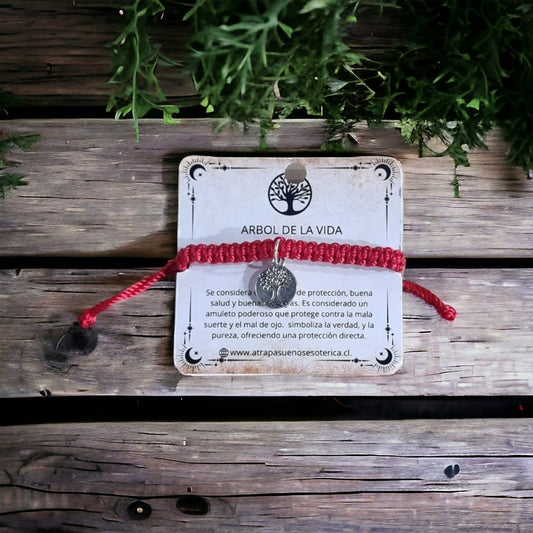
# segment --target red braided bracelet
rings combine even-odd
[[[401,273],[405,268],[406,260],[402,251],[388,248],[331,243],[320,243],[280,238],[269,240],[215,245],[189,245],[184,248],[159,271],[146,277],[108,299],[82,312],[78,319],[78,323],[84,330],[94,325],[98,315],[116,303],[133,297],[145,291],[155,283],[169,276],[187,270],[192,263],[238,263],[273,259],[275,252],[279,258],[361,266],[386,268]],[[403,280],[403,290],[420,298],[434,307],[440,316],[446,320],[453,321],[457,314],[455,309],[441,301],[435,294],[413,282]]]

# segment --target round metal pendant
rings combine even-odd
[[[274,262],[260,274],[256,282],[256,295],[261,303],[272,308],[279,308],[286,307],[292,300],[296,292],[296,278],[287,268],[280,264]]]

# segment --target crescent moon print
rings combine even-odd
[[[376,358],[376,362],[381,365],[385,366],[390,364],[392,362],[393,358],[393,354],[391,350],[387,348],[385,348],[386,356],[383,360]]]
[[[383,181],[388,181],[392,184],[395,180],[400,174],[400,170],[398,167],[398,163],[395,159],[389,158],[380,158],[372,161],[371,163],[374,167],[373,171],[375,176]]]
[[[190,186],[192,182],[197,182],[209,173],[210,169],[214,164],[213,160],[201,157],[193,157],[184,159],[180,168],[180,174],[181,172],[185,175],[188,185]]]
[[[198,178],[203,177],[203,176],[207,169],[206,168],[203,164],[198,163],[191,165],[191,166],[188,171],[188,174],[190,178],[196,181]]]
[[[374,369],[379,373],[389,374],[393,372],[398,369],[401,359],[394,344],[389,348],[384,348],[375,359]]]
[[[197,199],[197,195],[195,189],[202,178],[208,174],[210,166],[213,166],[213,161],[206,158],[196,157],[184,159],[179,172],[183,171],[186,178],[187,186],[187,195],[190,201],[191,225],[191,238],[194,238],[195,214],[195,206]]]
[[[187,363],[191,365],[195,365],[199,363],[201,361],[202,357],[197,358],[196,360],[192,355],[193,347],[189,348],[185,351],[184,358]],[[198,354],[197,350],[194,354],[194,355],[198,355]]]
[[[380,164],[375,167],[374,171],[378,176],[384,180],[388,180],[392,173],[391,167],[385,164]]]
[[[398,195],[401,200],[401,186],[395,190],[394,184],[396,179],[401,176],[401,169],[397,160],[386,157],[372,159],[371,164],[373,167],[372,173],[385,187],[383,194],[385,226],[385,236],[387,240],[389,237],[389,217],[390,206],[393,201],[393,197]],[[382,185],[376,185],[380,187]]]
[[[193,347],[187,347],[183,345],[180,350],[180,365],[185,372],[189,374],[193,373],[201,368],[205,366],[202,360],[202,355],[199,355],[199,352]]]

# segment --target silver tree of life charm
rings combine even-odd
[[[255,287],[257,297],[262,304],[272,308],[282,308],[288,306],[295,295],[296,291],[296,277],[284,265],[284,260],[278,257],[279,240],[277,240],[275,245],[274,254],[274,258],[271,264],[258,276]]]

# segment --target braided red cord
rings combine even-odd
[[[79,325],[85,329],[92,326],[96,321],[96,316],[118,302],[131,298],[145,291],[155,283],[167,277],[186,270],[193,263],[232,263],[249,262],[270,259],[274,257],[276,241],[278,242],[277,255],[281,258],[300,260],[385,268],[399,272],[404,272],[406,260],[402,251],[387,248],[331,243],[320,243],[280,238],[270,240],[214,245],[189,245],[179,251],[175,258],[171,260],[159,271],[146,277],[108,299],[82,312],[78,319]],[[404,290],[418,296],[435,307],[441,316],[449,320],[453,320],[455,311],[452,307],[446,305],[431,292],[411,282],[404,281]]]
[[[457,312],[453,307],[443,302],[433,293],[427,289],[413,282],[403,279],[403,291],[416,296],[420,298],[430,305],[432,305],[443,319],[450,321],[456,320]]]

